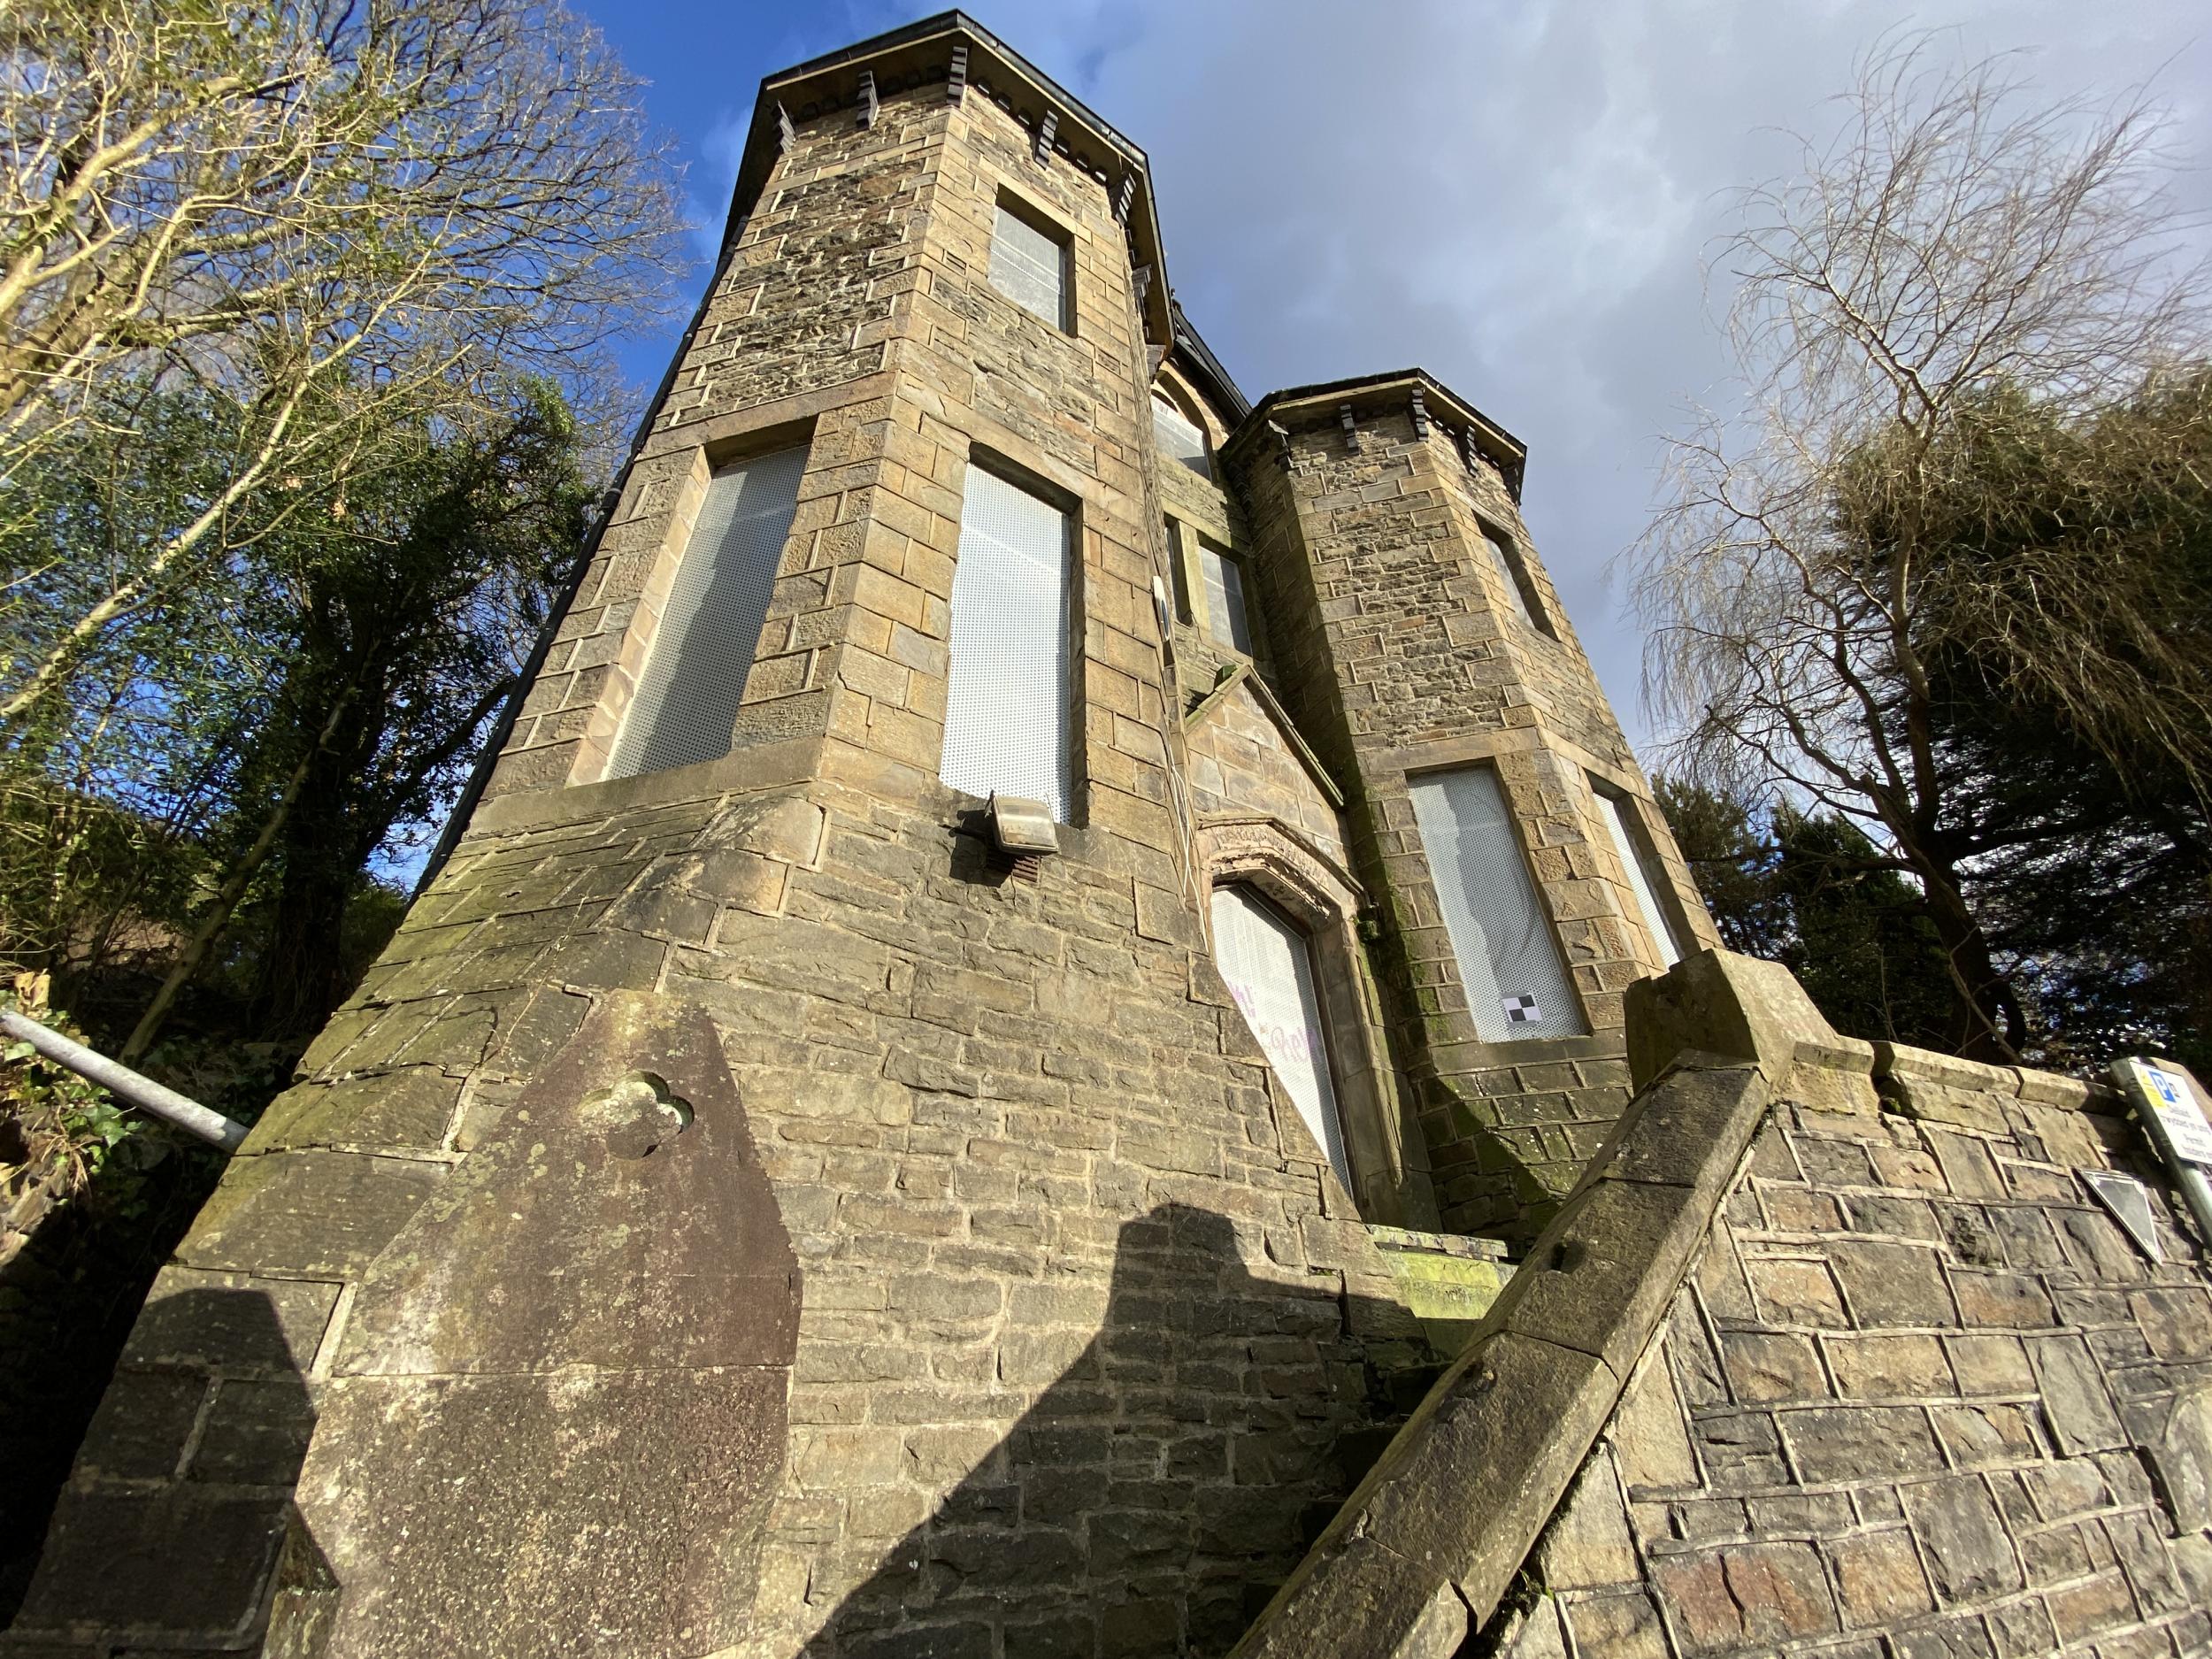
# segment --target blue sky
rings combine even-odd
[[[2172,111],[2177,196],[2212,219],[2212,16],[2199,1],[1757,0],[1754,2],[1580,0],[1015,0],[970,6],[971,13],[1148,151],[1153,162],[1171,284],[1246,393],[1419,364],[1529,443],[1526,518],[1609,694],[1640,749],[1650,734],[1639,710],[1640,641],[1606,567],[1643,529],[1658,483],[1662,434],[1685,427],[1690,403],[1726,403],[1725,362],[1709,313],[1701,256],[1726,223],[1725,191],[1784,168],[1794,151],[1784,131],[1824,131],[1855,56],[1886,28],[1941,28],[1960,55],[2016,50],[2039,90],[2103,99],[2147,81]],[[575,0],[648,87],[648,118],[679,141],[703,247],[717,237],[760,76],[944,7],[923,4]],[[634,379],[656,381],[680,324],[627,352]]]

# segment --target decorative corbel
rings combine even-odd
[[[1057,111],[1048,109],[1036,131],[1033,145],[1033,160],[1040,165],[1048,165],[1058,119]]]
[[[1293,451],[1290,434],[1286,428],[1271,419],[1266,424],[1266,429],[1274,438],[1276,444],[1275,460],[1279,468],[1286,472],[1291,469]]]
[[[1409,412],[1416,441],[1425,442],[1430,434],[1431,424],[1422,388],[1417,385],[1411,391],[1409,401]]]
[[[1141,309],[1147,302],[1154,269],[1149,263],[1137,265],[1133,268],[1132,278],[1138,306]]]
[[[1124,173],[1115,198],[1114,213],[1117,220],[1125,226],[1133,204],[1137,179],[1133,169]]]
[[[962,104],[966,87],[969,57],[969,47],[964,43],[953,46],[947,82],[947,99],[949,104],[956,106]]]
[[[795,128],[788,113],[781,103],[775,104],[775,113],[778,133],[778,144],[780,155],[787,155],[795,144]]]
[[[860,73],[857,103],[859,107],[858,126],[863,129],[872,128],[879,119],[879,106],[874,73],[872,69],[863,69]]]
[[[1479,454],[1476,445],[1472,427],[1461,428],[1459,435],[1459,447],[1463,466],[1471,476],[1477,472],[1481,463]]]
[[[1361,449],[1361,441],[1352,406],[1348,402],[1340,404],[1338,414],[1340,426],[1346,436],[1348,449],[1355,452]]]

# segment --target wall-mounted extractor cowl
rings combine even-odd
[[[1012,861],[1012,873],[1018,879],[1033,883],[1038,878],[1041,858],[1059,852],[1057,828],[1048,805],[1044,801],[993,793],[988,801],[987,817],[994,849]]]
[[[994,792],[989,798],[987,812],[994,844],[999,850],[1018,856],[1050,855],[1060,851],[1056,828],[1048,804],[1043,801]]]

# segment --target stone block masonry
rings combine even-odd
[[[1843,1045],[1777,970],[1723,956],[1519,516],[1520,444],[1417,369],[1244,401],[1171,297],[1143,153],[969,19],[949,13],[768,79],[744,152],[725,259],[448,859],[242,1150],[157,1286],[73,1475],[8,1652],[50,1659],[260,1650],[293,1656],[594,1654],[615,1659],[1022,1659],[1267,1651],[1446,1653],[1471,1632],[1575,1653],[1805,1648],[2013,1655],[2035,1630],[2114,1655],[2193,1642],[2212,1454],[2203,1451],[2204,1285],[2193,1261],[2139,1267],[2065,1179],[2117,1143],[2062,1087]],[[955,658],[1013,620],[1001,594],[955,600],[977,467],[1065,522],[1064,683],[1005,675],[1006,730],[1069,753],[1059,851],[1019,864],[989,845],[984,799],[943,784]],[[801,449],[788,535],[749,572],[768,597],[757,641],[727,641],[728,752],[643,776],[613,777],[618,739],[721,468]],[[1486,942],[1450,934],[1412,799],[1420,778],[1489,768],[1512,846],[1464,882],[1526,877],[1575,1005],[1563,1032],[1515,1042],[1474,1018]],[[1686,963],[1665,977],[1595,790],[1640,827]],[[1218,887],[1255,926],[1233,993],[1210,941]],[[1510,1631],[1492,1616],[1524,1563],[1558,1594]],[[992,281],[1002,219],[1021,225],[1027,300]],[[1154,395],[1187,413],[1158,442]],[[1227,626],[1234,565],[1250,629]]]
[[[1529,541],[1505,470],[1471,457],[1466,434],[1483,422],[1428,377],[1414,373],[1273,396],[1233,442],[1228,457],[1249,502],[1257,551],[1253,563],[1286,706],[1348,793],[1352,863],[1390,918],[1380,940],[1397,1042],[1411,1076],[1440,1212],[1448,1228],[1527,1238],[1541,1228],[1627,1103],[1621,996],[1629,983],[1661,967],[1593,796],[1598,781],[1619,792],[1650,834],[1670,883],[1660,897],[1686,941],[1712,943],[1716,937],[1655,810],[1647,789]],[[1522,834],[1525,854],[1571,979],[1588,1037],[1490,1042],[1478,1033],[1412,808],[1410,779],[1420,772],[1473,764],[1493,767]],[[1527,591],[1517,601],[1483,542],[1486,534],[1510,547]]]
[[[2116,1169],[2161,1187],[2138,1135],[2100,1096],[2044,1103],[2021,1098],[2013,1075],[1980,1068],[1948,1110],[1917,1109],[1914,1094],[1957,1085],[1963,1067],[1891,1055],[1884,1110],[1847,1114],[1786,1106],[1764,1127],[1619,1415],[1540,1547],[1532,1568],[1548,1595],[1514,1617],[1513,1652],[1642,1646],[1686,1655],[1759,1653],[2201,1654],[2212,1650],[2212,1297],[2200,1248],[2159,1203],[2163,1263],[2147,1262],[2078,1179],[2078,1170]]]
[[[155,1416],[119,1403],[80,1470],[26,1629],[201,1640],[247,1617],[271,1568],[317,1398],[326,1418],[348,1384],[346,1302],[360,1312],[428,1194],[502,1146],[524,1152],[549,1108],[517,1104],[595,1009],[635,993],[711,1018],[803,1279],[787,1441],[771,1457],[773,1492],[745,1549],[759,1599],[741,1607],[745,1652],[876,1652],[887,1625],[923,1624],[949,1643],[997,1641],[1032,1624],[1064,1643],[1164,1640],[1225,1648],[1260,1586],[1284,1570],[1430,1374],[1426,1340],[1277,1087],[1202,950],[1135,933],[1133,879],[1112,850],[1058,860],[1036,887],[1005,881],[977,839],[863,797],[771,790],[472,835],[247,1148],[142,1320],[150,1380],[233,1369],[224,1309],[250,1304],[286,1400],[225,1381],[214,1403]],[[356,1519],[379,1443],[322,1430],[300,1507],[306,1532],[357,1595],[386,1572]],[[108,1574],[88,1606],[70,1540],[111,1540],[122,1509],[155,1531],[192,1523],[234,1565],[180,1606],[165,1575],[138,1586]],[[259,1510],[198,1478],[215,1439],[257,1446]],[[445,1280],[449,1320],[469,1317],[480,1294],[466,1272]],[[711,1237],[726,1224],[687,1208],[664,1224]],[[616,1059],[597,1087],[643,1064]]]
[[[1148,588],[1158,562],[1136,281],[1108,186],[1056,156],[1041,167],[1012,102],[1017,69],[978,81],[956,104],[941,76],[889,92],[871,127],[841,107],[798,117],[466,834],[233,1169],[143,1318],[173,1332],[159,1374],[213,1377],[212,1395],[137,1424],[127,1475],[102,1437],[81,1461],[21,1636],[80,1649],[255,1646],[273,1600],[285,1642],[357,1651],[565,1650],[546,1618],[585,1621],[595,1653],[1223,1650],[1426,1383],[1433,1351],[1214,969],[1166,771],[1173,719]],[[665,1479],[631,1487],[593,1475],[592,1437],[667,1434],[654,1400],[623,1385],[640,1363],[567,1338],[520,1356],[495,1318],[516,1272],[476,1279],[441,1238],[488,1201],[532,1215],[569,1166],[554,1132],[606,1094],[657,1079],[704,1113],[713,1082],[630,1053],[560,1060],[601,1019],[642,997],[667,1021],[707,1020],[765,1189],[745,1201],[671,1200],[657,1225],[708,1245],[771,1202],[801,1287],[779,1434],[717,1351],[677,1344],[688,1437],[730,1448],[743,1487],[668,1509]],[[981,449],[1074,502],[1080,531],[1083,814],[1034,885],[1011,880],[977,834],[976,806],[935,781],[961,476]],[[810,444],[797,511],[728,758],[638,779],[598,778],[649,601],[682,546],[714,461],[795,440]],[[985,280],[1001,190],[1066,227],[1077,301],[1071,336],[1021,311]],[[285,1332],[267,1363],[296,1409],[233,1384],[219,1322],[180,1298],[208,1274]],[[466,1434],[486,1343],[507,1397],[572,1406],[592,1435],[553,1449]],[[626,1215],[601,1250],[559,1269],[577,1304],[632,1305],[658,1279],[649,1222]],[[588,1536],[617,1541],[641,1620],[518,1590]],[[379,1432],[385,1396],[450,1441],[455,1481],[421,1480],[403,1437]],[[463,1558],[463,1536],[516,1522],[533,1570],[503,1589]],[[218,1430],[262,1448],[251,1482],[209,1487],[193,1460]],[[692,1278],[658,1292],[672,1301],[765,1298],[775,1278]],[[158,1546],[181,1530],[231,1565],[180,1586]],[[585,1159],[578,1215],[611,1214],[627,1164]],[[604,1494],[589,1520],[545,1495],[563,1469]],[[411,1343],[361,1346],[403,1286]],[[126,1534],[146,1541],[120,1573],[88,1571]],[[792,333],[750,324],[769,305],[796,308]],[[426,1571],[419,1540],[453,1540]]]
[[[1473,1633],[1483,1652],[1537,1655],[2207,1654],[2212,1637],[2212,1280],[2203,1240],[2183,1230],[2161,1171],[2111,1096],[2071,1080],[1837,1040],[1779,969],[1709,953],[1639,988],[1629,1018],[1644,1084],[1610,1145],[1433,1393],[1237,1652],[1252,1659],[1301,1654],[1448,1659]],[[2083,1171],[2125,1173],[2150,1189],[2162,1260],[2148,1261],[2088,1191]]]

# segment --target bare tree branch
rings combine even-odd
[[[1962,1050],[2006,1058],[2023,1039],[2021,1017],[1965,902],[1979,841],[1947,790],[1931,659],[1968,639],[2005,641],[2008,672],[2031,676],[2092,728],[2206,743],[2212,718],[2212,681],[2179,672],[2179,648],[2116,626],[2078,549],[1994,583],[1953,556],[1960,501],[1959,443],[2001,407],[2033,410],[2043,421],[2083,419],[2173,380],[2206,347],[2206,276],[2162,191],[2158,114],[2140,95],[2108,107],[2034,102],[2004,58],[1955,67],[1926,35],[1886,38],[1863,62],[1832,141],[1805,141],[1791,175],[1744,191],[1716,271],[1737,284],[1726,326],[1743,381],[1742,412],[1726,422],[1709,416],[1672,447],[1670,498],[1632,558],[1634,598],[1649,627],[1647,696],[1677,733],[1671,765],[1736,789],[1783,787],[1863,820],[1917,877],[1954,963]],[[2083,455],[2082,465],[2110,482],[2113,457]]]

